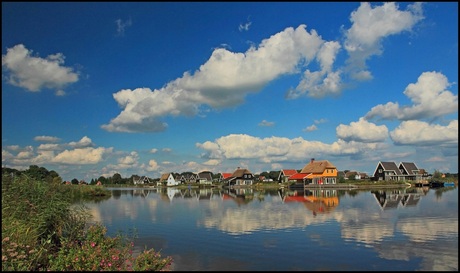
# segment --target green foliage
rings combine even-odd
[[[112,178],[112,179],[111,183],[116,184],[121,184],[123,180],[120,174],[119,173],[115,173]]]
[[[278,179],[280,171],[270,171],[269,174],[268,178],[274,179],[272,180],[275,181]]]
[[[52,184],[45,183],[27,177],[24,173],[5,185],[2,182],[2,250],[5,249],[11,256],[2,256],[2,260],[6,259],[2,264],[2,269],[15,270],[19,270],[25,268],[32,270],[47,266],[46,253],[53,250],[53,248],[60,244],[60,238],[75,235],[74,229],[82,226],[78,223],[84,223],[86,218],[84,213],[80,210],[76,208],[71,209],[69,199],[67,195],[62,194],[54,188]],[[13,254],[17,253],[22,258],[31,258],[24,261]],[[24,257],[29,251],[33,251],[33,255]],[[8,249],[15,249],[17,250],[8,252]]]
[[[136,271],[160,271],[169,270],[172,260],[169,256],[165,258],[161,257],[160,252],[156,252],[152,249],[148,250],[147,249],[140,253],[135,260],[133,269]]]
[[[100,186],[76,185],[66,185],[46,182],[35,178],[41,174],[46,173],[42,168],[32,167],[32,171],[17,173],[2,169],[2,271],[35,271],[58,270],[133,270],[133,267],[140,269],[168,270],[172,260],[170,257],[161,258],[158,253],[152,250],[145,251],[139,254],[139,262],[132,254],[133,245],[120,236],[112,238],[106,236],[106,230],[101,224],[85,228],[90,216],[84,207],[71,205],[71,201],[78,196],[95,195],[106,195],[108,191]],[[52,178],[57,182],[59,177],[52,174],[42,179]]]
[[[74,241],[66,241],[57,253],[50,256],[50,265],[48,269],[54,271],[81,271],[85,270],[98,271],[147,271],[168,270],[172,260],[170,257],[162,258],[159,253],[152,250],[145,250],[136,257],[133,256],[133,243],[128,242],[123,236],[119,235],[113,238],[106,236],[106,228],[99,224],[90,226],[84,236],[78,240]]]
[[[435,170],[433,174],[432,180],[433,179],[438,180],[442,178],[442,174],[439,170]]]

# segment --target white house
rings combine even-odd
[[[173,174],[171,173],[164,173],[166,174],[162,174],[162,175],[159,182],[162,183],[166,181],[166,186],[175,186],[179,184],[181,182],[175,180]]]

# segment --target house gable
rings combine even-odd
[[[409,180],[415,180],[420,179],[423,175],[421,171],[416,167],[415,163],[409,162],[402,162],[398,165],[393,162],[381,162],[380,160],[374,172],[374,180],[383,180],[387,181],[392,180],[400,181]]]
[[[279,174],[278,177],[278,181],[281,182],[286,182],[290,176],[291,176],[297,173],[297,170],[293,169],[282,169]]]
[[[332,163],[327,160],[320,160],[316,161],[312,158],[311,161],[303,167],[300,173],[309,174],[308,179],[308,183],[315,184],[337,184],[337,169]]]
[[[315,175],[330,176],[337,176],[337,170],[335,166],[330,162],[327,160],[314,161],[313,158],[308,164],[304,166],[300,172],[301,173],[310,173]]]
[[[242,168],[238,168],[238,169],[234,171],[230,177],[225,180],[229,185],[252,185],[254,180],[254,175],[247,169]]]
[[[415,175],[419,173],[419,170],[415,164],[416,163],[410,162],[402,162],[399,164],[399,168],[402,174],[407,175]]]

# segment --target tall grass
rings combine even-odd
[[[72,199],[93,194],[107,196],[103,187],[54,184],[29,178],[24,174],[14,177],[7,175],[2,176],[2,271],[61,270],[128,270],[134,268],[129,264],[136,264],[136,269],[143,268],[153,268],[146,262],[139,264],[128,249],[133,246],[118,238],[113,239],[105,236],[105,227],[87,228],[87,224],[90,216],[83,206],[72,206]],[[140,255],[140,261],[146,260],[155,261],[158,270],[166,270],[171,262],[171,258],[161,258],[156,252],[152,251]],[[107,260],[107,253],[120,253],[116,258],[125,261],[117,267],[109,267],[100,262],[100,260]],[[95,251],[99,249],[105,250],[99,252],[83,251],[85,247],[91,246],[94,242],[94,236],[98,237],[98,248],[90,248]],[[75,259],[79,259],[79,255],[84,259],[79,262],[77,267],[71,267],[77,264]],[[70,263],[69,259],[74,259]]]

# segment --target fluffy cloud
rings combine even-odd
[[[147,167],[146,170],[150,172],[157,171],[159,169],[159,165],[158,164],[155,160],[151,159],[151,161],[150,159]]]
[[[397,128],[390,133],[390,135],[395,144],[400,145],[418,145],[422,146],[441,145],[439,146],[448,145],[458,145],[458,120],[451,121],[447,126],[435,125],[437,124],[432,125],[421,121],[412,120],[402,122]]]
[[[63,67],[65,56],[61,53],[50,55],[45,58],[31,56],[32,52],[27,49],[24,45],[20,44],[8,49],[6,55],[2,55],[2,67],[10,74],[5,76],[10,84],[21,87],[33,92],[37,92],[44,88],[54,89],[59,92],[62,92],[62,88],[67,85],[78,81],[78,73],[73,72],[73,68]]]
[[[318,129],[316,125],[314,124],[312,125],[307,127],[302,130],[306,132],[311,132],[316,130]]]
[[[458,96],[449,91],[445,90],[451,85],[445,76],[438,72],[424,72],[419,77],[416,83],[412,83],[407,86],[404,93],[413,103],[413,105],[400,107],[398,103],[390,102],[384,105],[378,105],[372,108],[365,116],[366,119],[370,119],[375,117],[379,117],[382,119],[390,119],[406,120],[428,118],[434,118],[457,112],[458,110]]]
[[[362,143],[354,141],[347,142],[342,140],[339,140],[331,144],[327,144],[316,141],[307,141],[300,137],[292,139],[281,137],[260,138],[244,134],[232,134],[216,139],[214,142],[208,141],[202,144],[196,143],[197,147],[206,151],[203,157],[217,160],[224,159],[256,159],[262,162],[268,163],[286,161],[301,161],[311,157],[325,157],[329,155],[353,155],[363,153],[367,150],[373,150],[383,146],[382,144],[374,143]]]
[[[385,140],[388,136],[388,129],[385,125],[377,126],[376,124],[368,122],[364,118],[360,118],[358,122],[351,122],[350,125],[344,125],[342,124],[337,127],[336,130],[337,137],[346,141],[354,141],[370,143],[371,142],[381,142]]]
[[[37,151],[54,151],[59,149],[60,145],[58,144],[41,144],[37,147]]]
[[[420,3],[409,5],[406,11],[399,10],[398,5],[394,2],[387,2],[382,5],[372,8],[370,3],[363,2],[358,9],[351,14],[352,27],[346,31],[345,48],[349,55],[347,70],[351,72],[351,77],[361,81],[372,78],[371,72],[367,70],[365,62],[373,55],[380,55],[382,51],[382,47],[381,42],[385,37],[406,31],[410,31],[415,24],[423,19],[422,4]]]
[[[91,139],[86,136],[84,136],[80,141],[76,142],[70,142],[68,145],[75,148],[81,148],[90,147],[94,146]]]
[[[72,150],[65,150],[54,157],[52,161],[54,163],[70,164],[81,165],[92,164],[96,164],[102,161],[104,153],[111,151],[102,147],[96,148],[92,148],[88,147],[86,148],[79,148]]]
[[[333,71],[332,66],[338,52],[341,47],[338,42],[325,42],[318,50],[316,58],[322,70],[313,72],[308,69],[304,72],[303,76],[298,86],[294,89],[289,90],[286,95],[286,98],[293,99],[306,95],[316,98],[324,97],[330,95],[337,95],[342,91],[340,71]]]
[[[139,156],[137,152],[131,152],[129,155],[119,158],[118,161],[117,169],[125,169],[130,168],[137,165],[139,158]]]
[[[269,82],[283,75],[297,72],[297,66],[302,59],[306,64],[314,59],[321,46],[324,42],[314,30],[307,32],[305,24],[295,28],[288,28],[262,41],[258,47],[252,47],[244,53],[235,53],[223,48],[215,49],[208,61],[204,64],[193,74],[185,72],[182,77],[171,82],[161,89],[155,90],[147,88],[125,89],[113,94],[114,98],[123,111],[109,123],[101,126],[105,130],[115,132],[157,132],[165,130],[168,125],[159,119],[168,115],[175,116],[182,115],[189,116],[198,115],[201,105],[207,105],[213,108],[218,109],[235,106],[243,103],[247,94],[257,92]],[[325,55],[323,59],[328,60]]]
[[[248,94],[258,92],[270,82],[284,75],[300,73],[301,79],[298,86],[287,91],[286,98],[291,99],[307,96],[318,98],[326,96],[336,96],[340,94],[345,85],[342,79],[343,73],[352,73],[361,78],[371,78],[371,73],[365,68],[365,62],[370,56],[381,53],[381,42],[384,37],[409,30],[423,18],[420,4],[409,5],[407,11],[401,11],[395,3],[388,3],[372,8],[369,3],[362,3],[358,9],[351,14],[352,27],[345,32],[345,48],[349,54],[348,67],[333,70],[337,55],[342,47],[338,41],[324,41],[318,33],[313,29],[308,32],[305,25],[301,25],[296,28],[290,27],[265,39],[257,46],[252,46],[244,53],[228,51],[225,47],[214,49],[209,59],[193,73],[185,72],[183,76],[166,84],[163,88],[157,89],[141,88],[120,90],[112,96],[123,110],[107,124],[100,127],[111,132],[160,132],[165,130],[168,125],[160,119],[167,116],[189,116],[200,115],[200,111],[207,106],[217,110],[242,104]],[[314,61],[318,64],[319,70],[313,71],[307,67]]]

